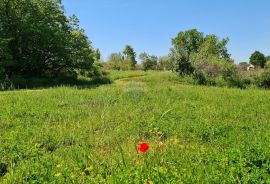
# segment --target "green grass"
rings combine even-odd
[[[147,73],[148,72],[140,71],[123,71],[111,70],[109,71],[110,77],[110,78],[112,81],[124,78],[128,78],[135,77],[145,76]]]
[[[106,76],[102,76],[93,78],[83,77],[84,76],[81,76],[77,77],[68,77],[48,78],[32,78],[14,77],[10,79],[7,80],[3,78],[0,78],[0,91],[14,90],[23,89],[43,89],[45,88],[65,86],[70,87],[88,88],[94,85],[98,85],[107,84],[111,83],[112,79],[110,79]]]
[[[244,90],[185,85],[180,82],[174,74],[167,72],[117,72],[113,71],[110,78],[117,79],[113,84],[85,89],[81,89],[74,87],[62,87],[39,90],[25,90],[0,93],[0,183],[144,183],[148,184],[155,183],[270,183],[270,92],[265,90],[251,89]],[[137,153],[136,148],[141,141],[149,142],[150,150],[144,154]]]

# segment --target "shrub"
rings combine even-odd
[[[108,74],[103,68],[103,64],[100,62],[95,61],[93,64],[93,68],[92,71],[89,72],[89,77],[100,77],[104,76]]]
[[[265,67],[266,69],[270,69],[270,60],[266,62]]]
[[[91,85],[108,84],[111,84],[112,83],[111,79],[107,76],[100,76],[98,77],[94,77],[91,81]]]
[[[217,58],[219,57],[211,56],[205,57],[204,55],[200,54],[193,54],[191,59],[193,66],[195,70],[193,73],[193,77],[195,81],[196,84],[214,86],[226,86],[231,87],[246,88],[249,83],[250,85],[251,81],[242,77],[237,69],[237,67],[234,63],[227,59]]]
[[[13,90],[14,88],[13,82],[7,77],[3,79],[0,79],[0,91],[9,90]]]
[[[196,71],[193,73],[193,77],[194,79],[196,84],[201,85],[206,85],[207,83],[206,77],[205,76],[202,72],[198,71]]]
[[[209,63],[205,61],[203,61],[199,63],[195,66],[196,69],[201,71],[207,75],[208,76],[213,77],[217,77],[220,73],[220,68],[217,64]]]
[[[258,86],[264,88],[269,89],[270,87],[270,70],[265,70],[258,79],[257,84]]]
[[[125,60],[120,60],[122,61],[110,61],[102,63],[103,66],[105,70],[119,70],[124,71],[131,70],[130,64],[131,63]]]
[[[236,76],[232,76],[228,78],[226,82],[229,87],[235,87],[243,89],[247,88],[248,85],[250,85],[250,81],[247,79],[240,78],[242,77],[239,75],[234,75]]]
[[[222,78],[226,81],[230,81],[232,78],[236,77],[238,72],[236,66],[232,64],[228,63],[227,63],[223,65],[221,70],[221,74]]]

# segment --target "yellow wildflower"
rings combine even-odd
[[[53,176],[58,177],[62,176],[62,174],[61,173],[57,173]]]
[[[89,171],[90,172],[94,170],[94,167],[92,166],[90,166],[86,168],[85,171]]]
[[[37,143],[33,146],[36,148],[40,148],[41,146],[41,144]]]
[[[154,182],[150,180],[146,180],[145,179],[144,184],[154,184]]]
[[[186,172],[184,171],[188,170],[186,168],[182,168],[182,171]]]
[[[61,168],[62,166],[62,164],[57,164],[56,166],[57,168]]]

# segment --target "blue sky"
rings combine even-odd
[[[106,60],[110,53],[122,51],[126,44],[130,44],[138,54],[143,51],[160,56],[168,54],[171,44],[171,39],[176,36],[178,32],[196,27],[198,30],[207,34],[213,33],[221,37],[230,37],[228,48],[236,62],[247,61],[253,51],[258,50],[270,56],[270,0],[75,0],[63,0],[67,15],[75,14],[79,17],[81,27],[84,28],[89,38],[92,42],[95,48],[100,48],[102,54],[102,58]]]

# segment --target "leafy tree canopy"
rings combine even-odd
[[[159,57],[158,66],[159,69],[162,70],[173,70],[174,68],[174,63],[172,57],[168,56],[161,56],[163,57]]]
[[[96,49],[95,52],[95,61],[100,61],[101,59],[101,54],[99,49]]]
[[[145,71],[148,70],[153,70],[157,68],[158,58],[157,56],[147,54],[147,53],[144,52],[140,54],[139,58],[140,58],[142,62],[143,68]]]
[[[193,73],[194,69],[191,62],[191,58],[195,55],[198,55],[203,58],[214,57],[227,60],[225,61],[231,61],[230,56],[226,47],[229,40],[228,38],[220,39],[215,35],[211,34],[205,36],[204,33],[200,32],[196,29],[192,29],[182,32],[180,32],[172,41],[173,48],[171,50],[171,54],[174,60],[175,64],[175,70],[182,74],[189,74]]]
[[[230,57],[230,53],[229,55],[226,47],[228,43],[229,39],[228,38],[224,38],[220,40],[219,39],[216,35],[210,34],[212,35],[206,35],[205,37],[204,33],[200,32],[196,29],[193,29],[182,32],[179,33],[176,38],[172,39],[172,43],[174,47],[174,50],[180,52],[184,51],[186,52],[188,56],[193,53],[201,53],[207,55],[213,55],[218,57],[221,58],[229,59]]]
[[[124,48],[123,53],[125,60],[129,61],[131,65],[131,68],[134,69],[136,64],[137,64],[136,58],[136,54],[134,50],[130,45],[126,45],[125,50]]]
[[[119,62],[124,60],[123,55],[120,53],[113,53],[109,55],[108,62]]]
[[[264,68],[264,67],[266,63],[266,59],[264,54],[258,51],[256,51],[251,55],[250,59],[250,63],[254,65],[259,66],[262,68]]]
[[[75,74],[79,71],[85,73],[91,70],[94,59],[94,53],[90,42],[84,32],[84,30],[79,28],[78,23],[78,19],[75,15],[69,18],[65,16],[63,7],[60,0],[0,0],[0,71],[4,74],[11,76],[13,75],[32,76],[41,76],[52,77],[67,74]]]

